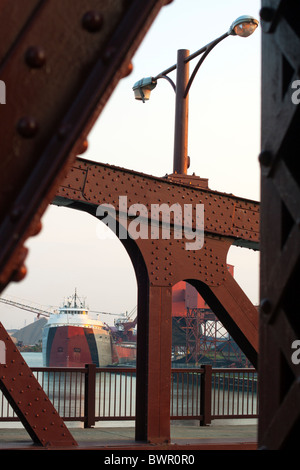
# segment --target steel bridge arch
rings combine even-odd
[[[258,203],[210,190],[203,180],[192,177],[190,181],[177,179],[176,175],[160,178],[88,160],[79,157],[58,189],[52,204],[84,211],[96,217],[99,205],[115,208],[116,220],[116,233],[131,259],[136,275],[138,290],[137,352],[136,429],[136,439],[153,442],[170,442],[170,395],[172,328],[172,287],[179,281],[186,279],[193,284],[209,305],[253,365],[257,367],[258,345],[258,312],[228,271],[226,261],[229,248],[234,243],[240,246],[255,249],[259,249],[259,208]],[[122,212],[120,195],[126,196],[129,205],[143,203],[151,215],[150,204],[165,203],[169,205],[179,204],[182,209],[186,202],[191,203],[193,215],[192,224],[195,228],[195,204],[203,203],[206,209],[204,245],[198,250],[186,250],[186,243],[190,241],[183,235],[181,239],[174,237],[174,228],[178,221],[171,217],[171,238],[143,238],[119,237],[127,229],[131,220],[129,212]],[[149,235],[152,221],[150,215],[146,221]],[[162,224],[158,216],[157,223]]]

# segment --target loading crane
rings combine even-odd
[[[0,298],[0,302],[24,310],[34,313],[36,313],[38,319],[40,316],[49,317],[50,317],[51,313],[53,313],[40,308],[35,307],[11,300],[10,299]]]
[[[40,316],[47,317],[49,318],[51,314],[55,313],[54,312],[48,311],[42,308],[31,306],[33,305],[27,305],[17,301],[5,298],[0,298],[0,302],[29,312],[37,314],[37,318],[40,318]],[[102,314],[107,315],[117,316],[120,317],[125,316],[125,314],[119,314],[108,312],[89,310],[90,313]]]

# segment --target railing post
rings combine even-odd
[[[204,371],[201,377],[201,382],[200,405],[200,411],[203,418],[200,422],[200,426],[205,426],[211,423],[211,402],[212,380],[212,365],[204,365],[201,367]]]
[[[84,428],[92,427],[95,423],[95,392],[96,364],[86,364],[85,383],[84,409]]]

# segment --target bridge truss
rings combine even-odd
[[[291,343],[299,337],[298,305],[299,263],[299,180],[295,154],[299,137],[299,108],[290,100],[291,83],[299,76],[299,4],[285,0],[263,0],[261,14],[263,30],[263,88],[262,151],[260,158],[262,169],[262,214],[257,202],[209,190],[199,181],[174,175],[160,178],[77,158],[85,146],[85,138],[119,80],[130,71],[131,58],[161,7],[170,2],[159,0],[75,0],[71,2],[31,0],[22,3],[3,0],[0,9],[1,39],[0,44],[1,80],[14,89],[14,99],[1,108],[1,150],[0,173],[1,202],[0,209],[0,291],[13,281],[19,281],[25,276],[26,240],[40,231],[40,218],[50,203],[85,211],[96,217],[96,207],[104,202],[116,206],[118,227],[128,226],[131,217],[118,206],[118,195],[127,195],[130,204],[143,202],[146,207],[162,202],[184,204],[182,200],[205,205],[205,243],[201,250],[185,251],[186,239],[155,240],[126,238],[122,240],[135,268],[138,286],[138,331],[136,439],[153,443],[170,442],[170,406],[171,296],[172,285],[183,279],[191,283],[199,292],[256,368],[258,353],[258,313],[242,290],[226,271],[226,258],[229,247],[233,244],[261,250],[260,379],[260,445],[269,448],[296,447],[300,423],[299,374],[297,365],[291,362]],[[5,331],[0,324],[1,359],[0,370],[0,387],[35,443],[47,447],[55,446],[76,447],[76,443]]]

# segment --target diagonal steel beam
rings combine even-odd
[[[0,364],[0,389],[17,415],[34,442],[44,447],[62,447],[72,448],[77,446],[76,442],[60,417],[54,407],[11,339],[9,335],[0,322],[0,342],[4,347],[4,354],[2,354]]]

